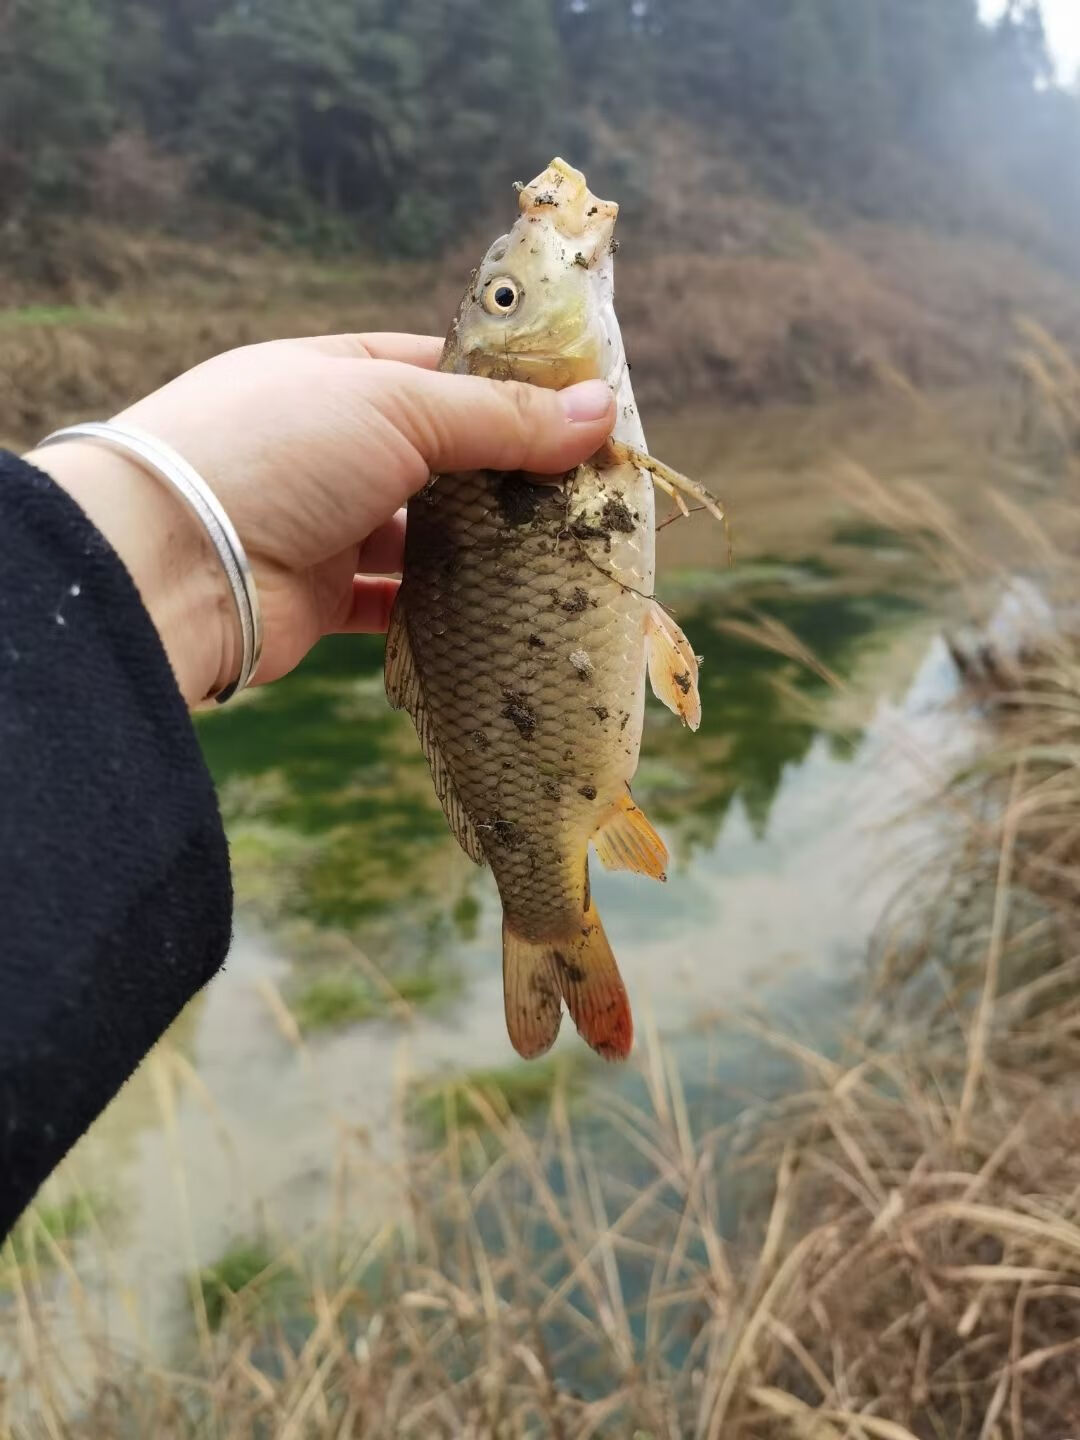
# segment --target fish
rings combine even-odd
[[[649,456],[614,306],[615,204],[596,198],[582,173],[558,157],[533,182],[519,187],[519,214],[509,233],[495,240],[472,276],[445,341],[439,369],[558,388],[602,377],[616,394],[618,422],[600,452],[555,483],[489,470],[436,476],[408,503],[403,574],[386,637],[385,684],[390,705],[411,715],[449,826],[472,861],[490,866],[501,898],[505,1017],[511,1045],[526,1059],[542,1055],[555,1042],[565,1006],[584,1041],[607,1060],[625,1059],[633,1047],[633,1020],[626,988],[593,901],[589,867],[590,844],[603,865],[666,880],[668,848],[630,793],[642,738],[647,685],[692,731],[700,725],[699,660],[674,618],[655,598],[655,487],[674,497],[684,514],[691,496],[722,519],[721,506],[706,490]]]

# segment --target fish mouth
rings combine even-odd
[[[590,191],[584,174],[557,156],[539,176],[520,190],[519,202],[521,213],[527,220],[549,222],[565,239],[574,243],[589,267],[599,261],[609,250],[619,209],[616,203],[602,200]]]

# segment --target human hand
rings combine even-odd
[[[601,446],[614,424],[614,401],[605,383],[594,380],[559,393],[521,384],[437,373],[441,340],[395,333],[270,342],[227,352],[196,367],[116,416],[173,447],[200,473],[217,495],[244,544],[258,587],[265,639],[256,684],[285,675],[326,633],[386,630],[402,562],[405,501],[435,473],[484,468],[563,474]],[[240,631],[227,579],[201,526],[168,487],[125,457],[90,443],[71,441],[27,456],[69,490],[125,561],[157,626],[186,699],[193,706],[234,679],[240,667]]]

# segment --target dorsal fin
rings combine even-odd
[[[414,661],[401,591],[392,612],[387,638],[384,671],[386,692],[392,708],[406,710],[412,718],[424,753],[428,761],[436,793],[452,830],[463,850],[478,864],[485,864],[485,855],[473,822],[460,798],[439,746],[430,713],[425,703],[421,681]]]

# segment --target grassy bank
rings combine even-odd
[[[698,212],[666,215],[654,231],[626,231],[619,264],[620,315],[633,362],[638,399],[649,409],[705,399],[726,407],[813,400],[847,392],[917,385],[932,393],[946,387],[996,380],[1009,369],[1016,315],[1027,314],[1068,342],[1080,340],[1080,297],[1063,277],[1002,246],[887,226],[855,225],[827,232],[798,211],[748,195],[703,192]],[[225,236],[213,247],[87,222],[79,226],[56,223],[32,255],[0,257],[0,443],[28,446],[51,424],[109,413],[188,366],[224,348],[268,338],[342,330],[407,329],[444,333],[469,272],[491,236],[464,237],[457,252],[435,265],[354,260],[326,264],[307,256],[253,248],[249,238]]]

